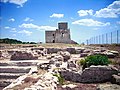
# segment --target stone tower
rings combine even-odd
[[[70,30],[69,28],[68,30],[68,23],[66,22],[62,22],[58,23],[58,29],[57,29],[54,31],[45,31],[45,35],[46,43],[66,43],[70,44],[71,43]]]

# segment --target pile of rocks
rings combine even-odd
[[[68,61],[71,57],[70,53],[66,51],[59,51],[58,54],[62,56],[63,56],[64,61]]]
[[[45,65],[47,65],[46,67],[43,63],[43,65],[41,64],[37,66],[43,68],[40,66],[45,66],[45,69],[47,66],[48,69],[52,68],[54,65],[54,67],[58,67],[61,68],[59,67],[63,68],[63,67],[67,68],[66,64],[65,67],[63,64],[67,63],[68,61],[71,57],[70,53],[66,51],[60,51],[56,54],[52,54],[52,55],[48,57],[49,61],[49,65],[47,64]],[[49,67],[50,68],[48,68],[48,67]]]
[[[20,59],[24,60],[22,59],[28,59],[26,60],[31,59],[29,60],[33,59],[37,59],[37,57],[46,56],[48,55],[46,54],[49,54],[58,53],[58,54],[63,56],[64,58],[64,60],[69,59],[70,59],[70,54],[80,54],[80,57],[85,57],[91,55],[98,54],[102,54],[106,55],[110,58],[114,58],[114,57],[118,56],[119,52],[117,51],[108,50],[103,48],[98,48],[94,49],[89,47],[90,48],[87,48],[83,47],[85,48],[78,47],[80,48],[76,47],[72,47],[60,48],[52,48],[36,47],[30,47],[28,48],[22,48],[14,50],[15,49],[7,50],[1,50],[0,53],[0,59],[9,58],[11,57],[11,59],[16,58],[17,60],[21,58],[19,57],[23,57]],[[26,58],[27,55],[31,57]],[[24,53],[24,57],[23,55]]]
[[[0,50],[0,58],[1,60],[10,58],[10,57],[9,53],[5,50]]]
[[[24,90],[56,90],[57,88],[57,84],[59,84],[58,79],[58,78],[54,76],[50,73],[45,73],[44,75],[40,77],[40,79],[36,82],[38,83],[34,83],[36,84],[30,86],[29,88],[25,88]]]
[[[113,75],[112,82],[112,83],[120,85],[120,75],[119,74],[117,75]]]
[[[56,90],[57,86],[58,83],[59,85],[58,78],[54,76],[50,73],[46,73],[43,75],[38,76],[40,75],[32,75],[28,74],[21,76],[13,82],[8,86],[2,90],[10,90],[16,87],[16,86],[20,86],[19,87],[18,89],[31,90]],[[31,85],[26,87],[24,87],[26,86],[22,87],[23,84],[26,85],[24,84],[28,83]]]
[[[118,56],[119,54],[119,52],[118,51],[108,50],[102,47],[94,48],[88,47],[90,48],[76,48],[75,51],[76,53],[74,54],[80,54],[80,57],[85,57],[91,55],[100,54],[109,56],[107,57],[109,58],[113,58]]]
[[[46,49],[43,47],[33,47],[35,48],[31,48],[31,51],[38,54],[39,56],[43,56],[47,55],[47,49]]]
[[[97,90],[120,90],[120,86],[115,84],[100,84],[99,86],[98,84]]]

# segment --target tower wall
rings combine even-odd
[[[63,23],[58,23],[58,29],[55,30],[57,31],[46,31],[45,34],[46,43],[71,43],[70,30],[69,28],[68,30],[68,23],[64,22],[65,23],[61,22]]]
[[[71,39],[70,38],[70,30],[57,30],[56,33],[55,42],[58,43],[70,43]]]
[[[66,22],[61,22],[63,23],[58,23],[58,29],[61,30],[67,30],[68,28],[68,23]]]
[[[45,31],[45,35],[46,43],[55,43],[55,38],[56,34],[55,36],[55,31]]]

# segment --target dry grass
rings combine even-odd
[[[8,49],[12,49],[13,48],[24,47],[22,46],[27,47],[41,47],[50,48],[48,47],[53,48],[51,47],[56,48],[54,47],[58,48],[71,47],[79,47],[81,45],[75,44],[71,44],[57,43],[47,43],[45,44],[1,44],[0,47],[7,47],[5,48]],[[1,49],[2,49],[3,48],[1,48]]]
[[[40,75],[42,75],[46,73],[48,71],[41,69],[39,69],[37,74]]]

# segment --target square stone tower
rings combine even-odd
[[[68,23],[66,22],[62,22],[58,23],[58,29],[57,29],[54,31],[45,31],[45,35],[46,43],[69,43],[70,44],[71,43],[70,30],[69,28],[68,30]]]
[[[66,22],[60,22],[62,23],[58,23],[58,29],[61,30],[67,30],[68,28],[68,23]]]

